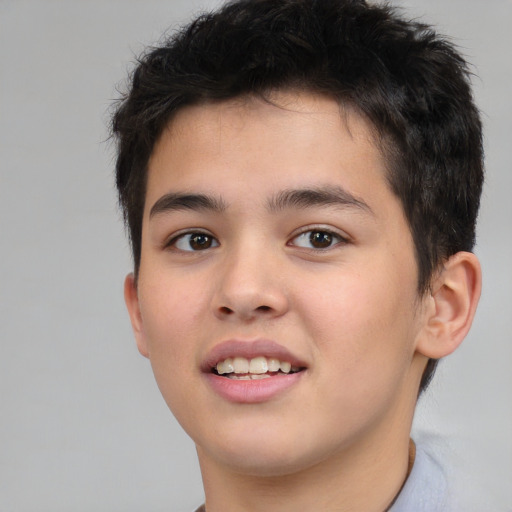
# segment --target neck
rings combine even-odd
[[[378,444],[378,448],[370,447],[366,450],[362,450],[358,447],[344,451],[338,456],[318,463],[301,471],[281,476],[259,476],[243,474],[221,466],[206,457],[198,450],[204,482],[206,501],[206,512],[266,512],[270,509],[274,512],[286,512],[298,510],[302,512],[316,512],[320,510],[327,512],[352,512],[364,510],[366,512],[384,512],[389,508],[403,486],[412,465],[409,438],[401,442]]]

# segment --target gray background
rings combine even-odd
[[[165,406],[154,383],[148,362],[136,352],[122,298],[122,280],[130,268],[129,252],[116,207],[112,176],[113,148],[105,142],[109,105],[132,60],[145,44],[157,41],[164,29],[217,2],[154,0],[0,0],[0,332],[0,511],[163,511],[190,510],[202,500],[202,489],[194,449]],[[484,291],[473,330],[459,351],[444,362],[430,391],[420,402],[415,430],[442,436],[438,446],[467,477],[469,490],[474,479],[485,491],[488,504],[477,511],[512,511],[512,245],[511,241],[512,195],[511,0],[408,0],[394,3],[407,7],[407,15],[436,23],[442,31],[454,37],[479,74],[474,83],[478,102],[484,114],[488,176],[482,208],[477,250],[484,268]]]

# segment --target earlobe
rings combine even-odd
[[[146,357],[149,357],[149,354],[143,327],[143,323],[140,308],[136,282],[134,274],[132,272],[126,276],[124,284],[124,297],[130,318],[138,349],[141,354]]]
[[[426,318],[423,330],[416,347],[418,352],[432,359],[439,359],[453,352],[460,344],[470,329],[475,313],[481,290],[481,269],[478,259],[474,254],[467,252],[459,252],[449,258],[432,284],[432,289]]]

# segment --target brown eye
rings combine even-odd
[[[204,234],[195,234],[190,237],[189,242],[190,247],[194,250],[201,250],[210,248],[212,245],[212,237]]]
[[[333,239],[333,235],[331,233],[323,231],[311,231],[309,237],[310,242],[312,246],[316,248],[321,248],[320,249],[329,247],[332,243]]]
[[[219,245],[218,241],[212,236],[208,234],[199,232],[193,232],[181,235],[172,242],[172,246],[179,250],[191,252],[192,251],[201,251],[216,247]]]
[[[347,241],[346,239],[339,235],[330,231],[324,230],[308,230],[295,237],[291,242],[293,245],[304,248],[311,249],[316,249],[320,250],[324,249],[328,249],[339,244]]]

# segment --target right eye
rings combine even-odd
[[[169,246],[181,251],[192,252],[205,250],[219,246],[219,242],[211,235],[201,232],[188,232],[175,237],[169,244]]]

